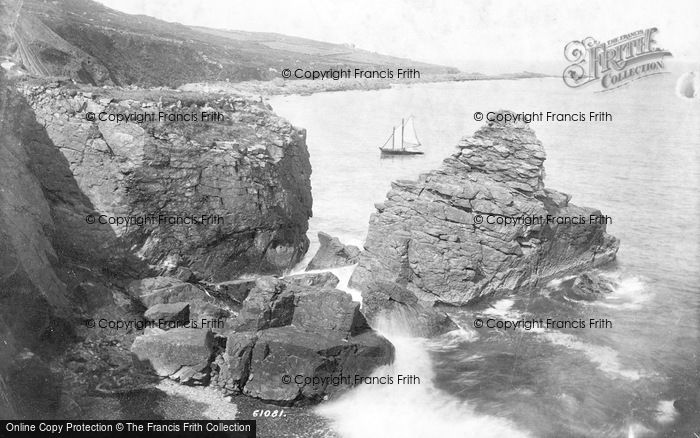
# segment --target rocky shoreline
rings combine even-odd
[[[344,245],[332,236],[320,233],[321,247],[304,274],[281,276],[302,258],[308,247],[306,232],[311,211],[310,167],[304,132],[274,115],[266,104],[245,96],[185,91],[83,87],[55,81],[2,82],[1,126],[4,148],[0,218],[0,265],[14,267],[0,272],[1,333],[9,341],[0,347],[0,412],[4,417],[49,418],[81,418],[98,407],[108,413],[109,399],[124,400],[146,391],[150,394],[167,381],[190,387],[208,387],[227,397],[252,399],[281,406],[303,406],[338,397],[354,384],[330,385],[331,379],[343,375],[368,376],[394,359],[394,346],[371,327],[379,315],[397,313],[415,322],[415,335],[429,337],[459,328],[439,306],[467,305],[493,295],[518,292],[550,277],[588,270],[614,259],[618,243],[602,226],[495,226],[474,224],[474,215],[595,215],[601,212],[570,205],[569,196],[543,187],[543,149],[528,126],[488,124],[463,142],[441,168],[414,181],[398,181],[372,218],[364,249]],[[91,120],[89,115],[151,113],[175,115],[222,113],[223,123],[151,121],[125,124],[114,120]],[[88,218],[144,218],[154,214],[191,215],[194,210],[225,219],[217,224],[91,223]],[[338,278],[324,270],[357,264],[350,284],[363,292],[363,307],[338,287]],[[595,299],[589,290],[595,278],[581,278],[576,294]],[[21,236],[32,243],[29,247],[12,236]]]
[[[267,97],[277,95],[309,95],[318,93],[357,90],[365,91],[387,89],[397,85],[405,85],[426,83],[456,82],[494,80],[510,80],[540,78],[551,77],[544,74],[528,72],[488,75],[477,73],[436,73],[426,74],[419,78],[397,80],[383,79],[350,79],[328,80],[311,80],[307,79],[287,80],[279,78],[263,81],[259,80],[236,82],[223,82],[190,83],[179,86],[177,90],[194,92],[217,93],[239,93],[250,96],[258,96]]]

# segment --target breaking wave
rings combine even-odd
[[[628,379],[634,381],[638,380],[643,377],[643,373],[637,370],[624,368],[620,362],[616,351],[610,347],[590,344],[580,341],[573,335],[555,331],[546,331],[542,336],[551,343],[582,352],[590,361],[597,364],[598,369],[608,374],[620,376]]]
[[[376,328],[393,343],[396,349],[396,358],[392,365],[381,367],[375,371],[374,376],[406,374],[418,375],[421,384],[407,385],[390,384],[384,385],[360,385],[337,400],[321,405],[315,411],[330,420],[335,430],[344,438],[366,438],[370,437],[403,438],[437,436],[445,438],[490,437],[524,437],[530,435],[518,429],[512,422],[505,419],[476,413],[468,403],[452,396],[437,388],[434,383],[434,370],[425,339],[408,336],[411,321],[385,318],[376,322]],[[447,337],[470,338],[469,332],[457,330]]]

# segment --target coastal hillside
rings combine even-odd
[[[90,0],[43,1],[39,0],[10,0],[0,13],[5,16],[1,23],[8,27],[11,41],[9,48],[11,60],[33,75],[50,76],[67,76],[77,82],[95,85],[127,85],[176,87],[189,82],[267,80],[279,77],[283,69],[297,66],[316,69],[360,67],[368,69],[379,69],[410,66],[426,73],[456,73],[456,69],[416,62],[357,49],[350,45],[333,44],[277,34],[208,29],[167,22],[141,15],[131,15],[116,11]]]

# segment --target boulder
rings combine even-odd
[[[571,298],[577,300],[593,301],[599,299],[605,294],[613,292],[614,290],[612,282],[608,279],[595,272],[585,272],[585,273],[578,275],[573,282],[570,289],[567,294]]]
[[[271,277],[263,277],[257,281],[256,286],[244,302],[234,326],[236,331],[262,330],[277,327],[287,326],[292,324],[312,330],[333,330],[351,334],[355,334],[370,329],[360,309],[360,303],[354,302],[349,294],[336,289],[323,289],[301,286]]]
[[[176,303],[164,304],[156,304],[148,308],[144,314],[145,318],[150,321],[157,321],[161,320],[171,322],[177,322],[184,323],[190,320],[189,303],[177,302]]]
[[[395,181],[380,210],[372,214],[365,246],[348,285],[363,292],[363,300],[370,306],[394,305],[384,297],[386,288],[376,286],[382,282],[393,283],[410,292],[425,305],[464,305],[476,302],[485,296],[522,290],[554,277],[588,270],[614,260],[619,244],[618,240],[607,234],[605,224],[589,221],[590,215],[600,215],[600,210],[575,206],[569,203],[570,196],[543,187],[545,151],[531,128],[525,123],[488,122],[471,137],[461,139],[456,153],[444,161],[442,167],[422,175],[415,181]],[[548,217],[585,218],[586,224],[547,222]],[[496,223],[496,219],[507,219],[519,222]]]
[[[240,332],[230,334],[227,339],[226,346],[226,350],[223,355],[217,356],[212,367],[212,384],[221,388],[226,394],[237,394],[244,387],[248,380],[250,373],[250,367],[253,348],[257,339],[257,334],[254,332]]]
[[[162,276],[142,279],[134,281],[129,284],[128,291],[131,296],[139,300],[145,307],[149,308],[158,304],[186,303],[190,304],[190,316],[195,319],[210,318],[221,318],[228,317],[230,312],[220,306],[220,303],[203,289],[194,284],[186,283],[173,277],[166,277]]]
[[[235,331],[249,331],[262,330],[273,327],[285,326],[291,324],[294,313],[294,294],[288,290],[285,294],[286,283],[273,277],[262,277],[256,281],[256,285],[244,302],[235,323]]]
[[[351,384],[334,385],[325,383],[315,384],[300,382],[284,383],[283,378],[287,376],[322,380],[323,377],[344,375],[353,376],[369,376],[377,366],[390,363],[393,358],[393,348],[389,342],[372,332],[368,332],[348,338],[338,331],[312,332],[292,326],[267,329],[258,335],[251,357],[249,377],[243,389],[244,394],[264,400],[284,403],[301,402],[319,402],[326,396],[332,396],[350,388]]]
[[[391,343],[370,328],[359,307],[359,303],[352,301],[350,295],[337,289],[311,287],[270,277],[262,277],[243,304],[233,333],[228,335],[226,352],[214,361],[216,377],[211,380],[228,393],[241,393],[264,400],[286,404],[300,404],[317,401],[349,388],[349,384],[329,385],[326,379],[322,384],[313,384],[303,380],[343,374],[369,376],[377,366],[392,363],[394,351]],[[283,380],[287,376],[302,376],[302,380],[296,383]]]
[[[318,232],[318,238],[320,243],[320,247],[307,267],[307,271],[312,270],[333,268],[351,265],[357,263],[361,250],[355,246],[342,244],[337,237],[333,237],[323,232]]]
[[[169,376],[177,380],[190,380],[198,374],[205,374],[211,360],[214,349],[214,334],[209,330],[190,328],[176,328],[168,331],[158,330],[150,330],[143,335],[135,338],[131,348],[132,357],[136,366],[144,370],[152,372],[162,377]]]
[[[216,297],[224,301],[231,301],[233,305],[240,305],[247,297],[251,290],[255,285],[256,279],[238,279],[212,284],[209,285]]]

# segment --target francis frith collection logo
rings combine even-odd
[[[656,42],[654,38],[657,28],[650,28],[622,35],[604,42],[600,42],[591,37],[580,40],[572,41],[565,46],[564,54],[567,60],[572,63],[564,70],[563,79],[567,86],[576,88],[595,83],[599,83],[603,91],[608,91],[620,87],[638,79],[665,72],[664,57],[671,57],[672,53],[656,46]]]

